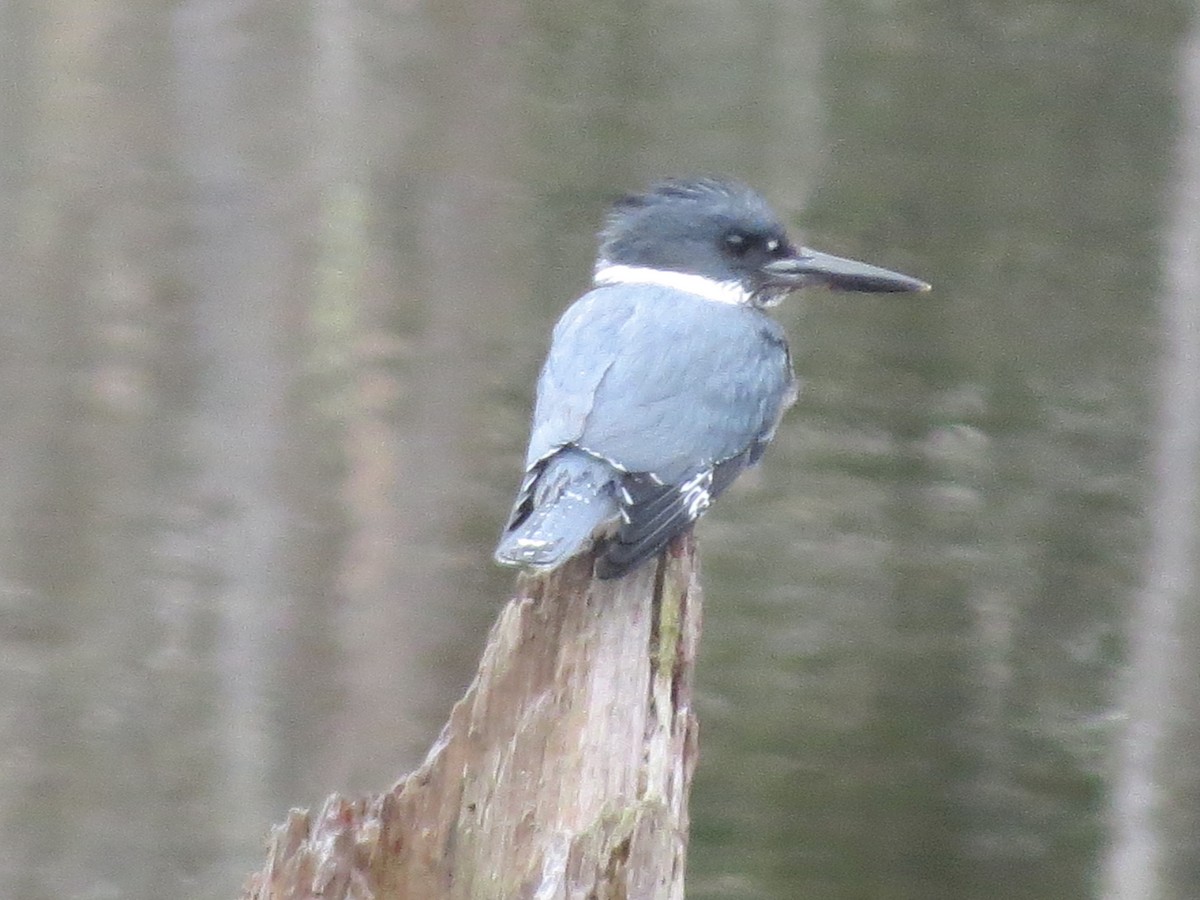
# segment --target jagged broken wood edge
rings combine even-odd
[[[687,534],[661,560],[617,581],[594,580],[591,559],[582,558],[549,575],[519,577],[516,594],[493,625],[475,678],[422,765],[383,794],[354,800],[332,794],[316,816],[298,809],[273,830],[266,866],[249,880],[244,897],[260,900],[287,898],[438,898],[619,896],[681,900],[688,833],[688,796],[696,759],[697,726],[692,704],[694,666],[701,628],[701,607],[694,539]]]

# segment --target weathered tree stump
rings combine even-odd
[[[411,898],[415,900],[627,898],[631,900],[680,900],[683,896],[684,863],[688,837],[688,794],[696,758],[696,722],[692,707],[693,671],[700,631],[701,608],[693,539],[677,540],[664,558],[614,582],[593,580],[590,559],[578,559],[548,576],[519,576],[516,593],[492,629],[475,678],[422,765],[382,795],[353,800],[331,795],[317,815],[297,809],[273,831],[266,866],[249,880],[245,898]]]

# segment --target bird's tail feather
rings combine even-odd
[[[494,554],[496,561],[502,564],[537,569],[554,569],[589,547],[596,532],[619,517],[619,507],[616,496],[618,473],[606,462],[581,451],[568,449],[558,453],[544,464],[544,468],[518,500],[517,509]]]
[[[627,501],[623,524],[605,544],[597,560],[595,571],[599,578],[608,579],[620,577],[638,567],[646,560],[659,554],[674,536],[688,529],[707,505],[708,500],[706,495],[701,503],[693,503],[687,490],[678,485],[661,485],[650,479],[632,477],[626,480],[624,497]],[[686,486],[699,488],[701,483],[697,480]]]

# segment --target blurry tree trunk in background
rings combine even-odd
[[[258,900],[293,898],[539,898],[626,897],[638,900],[682,900],[688,822],[687,799],[696,757],[696,723],[692,708],[693,669],[700,631],[700,597],[691,538],[682,543],[683,550],[618,581],[593,581],[590,559],[578,560],[547,576],[525,576],[492,630],[475,679],[422,766],[382,795],[355,801],[332,795],[317,815],[295,810],[274,833],[266,867],[252,879],[245,896]]]
[[[1187,775],[1172,765],[1173,747],[1189,744],[1179,720],[1181,708],[1196,708],[1197,662],[1195,643],[1187,637],[1196,591],[1195,563],[1200,467],[1200,21],[1193,16],[1193,31],[1180,50],[1178,145],[1161,296],[1162,346],[1153,490],[1148,511],[1151,533],[1143,585],[1135,601],[1129,627],[1128,671],[1120,703],[1126,727],[1118,748],[1111,814],[1112,844],[1106,864],[1104,895],[1109,900],[1125,900],[1190,895],[1185,876],[1177,891],[1171,882],[1187,867],[1197,865],[1194,824],[1180,820],[1188,814]]]
[[[381,784],[376,759],[390,760],[390,773],[417,765],[451,700],[468,680],[487,621],[480,598],[453,588],[457,579],[475,577],[477,558],[448,552],[463,529],[484,521],[489,532],[496,527],[493,501],[479,479],[489,461],[490,386],[497,380],[489,347],[497,338],[495,323],[519,316],[529,279],[517,274],[512,261],[530,258],[513,244],[514,225],[526,216],[510,172],[521,122],[518,60],[506,49],[520,39],[521,6],[513,0],[477,4],[458,0],[429,7],[378,0],[315,0],[313,30],[317,52],[313,86],[323,196],[319,217],[322,279],[312,333],[320,348],[348,348],[349,394],[330,395],[326,404],[342,422],[344,545],[339,552],[337,629],[341,659],[337,680],[345,692],[330,728],[360,735],[375,751],[370,759],[337,741],[310,762],[313,780],[342,785]],[[495,490],[509,492],[512,473]],[[435,678],[428,661],[440,660]],[[445,50],[429,53],[430,42]]]
[[[272,766],[279,755],[271,720],[263,715],[272,687],[272,665],[279,654],[276,612],[287,594],[278,577],[287,517],[274,488],[284,437],[282,425],[288,378],[277,315],[293,286],[290,277],[291,245],[284,237],[277,211],[280,191],[259,173],[253,144],[256,122],[246,111],[267,115],[269,96],[281,107],[285,95],[254,75],[256,60],[239,36],[240,18],[261,6],[249,0],[219,6],[199,0],[190,0],[173,11],[172,28],[182,165],[188,183],[191,239],[195,249],[181,269],[191,297],[189,331],[198,363],[191,420],[185,433],[194,471],[191,484],[181,486],[181,500],[193,506],[204,525],[189,536],[200,545],[188,550],[214,573],[210,584],[200,586],[201,602],[216,611],[214,651],[219,682],[221,786],[228,790],[226,825],[242,833],[268,813]],[[286,145],[287,129],[275,128],[271,139]]]

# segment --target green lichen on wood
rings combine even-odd
[[[679,561],[669,558],[663,563],[664,570],[658,599],[657,616],[657,646],[655,650],[656,668],[658,673],[672,672],[676,664],[679,648],[680,631],[687,594],[687,583]]]

